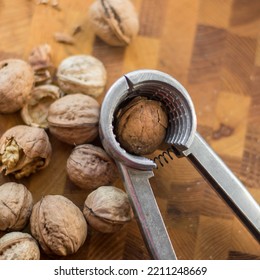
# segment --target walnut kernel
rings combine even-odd
[[[39,170],[44,169],[49,163],[51,156],[51,145],[48,136],[44,130],[44,129],[22,125],[18,125],[13,127],[9,129],[4,133],[0,139],[0,172],[2,172],[6,175],[10,174],[14,174],[15,178],[18,179],[36,172]]]

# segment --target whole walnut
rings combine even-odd
[[[30,220],[31,232],[33,236],[39,243],[46,254],[55,254],[61,256],[66,256],[77,252],[78,250],[84,243],[87,235],[87,225],[82,212],[80,210],[74,203],[65,197],[60,195],[47,195],[34,205]]]
[[[161,103],[158,101],[148,99],[144,97],[137,97],[132,100],[127,106],[120,110],[116,118],[115,132],[118,140],[121,146],[127,151],[134,154],[139,155],[143,155],[151,153],[155,151],[163,141],[165,139],[168,123],[168,119],[167,114]]]
[[[96,0],[91,6],[89,10],[89,19],[91,23],[96,34],[104,41],[108,44],[114,46],[124,46],[130,43],[134,36],[136,36],[139,30],[139,23],[138,16],[133,5],[131,1],[127,0]]]
[[[45,131],[41,128],[31,127],[24,125],[18,125],[9,129],[1,136],[0,141],[0,172],[2,172],[6,175],[13,174],[17,180],[18,179],[27,176],[40,170],[45,168],[49,163],[51,156],[52,151],[48,136]]]
[[[76,94],[67,95],[57,100],[50,105],[47,118],[50,132],[60,140],[64,142],[72,145],[85,143],[93,141],[97,137],[98,133],[99,116],[100,112],[100,106],[98,102],[93,98],[89,96],[80,93]]]
[[[127,223],[131,221],[133,217],[133,213],[126,193],[120,189],[113,186],[102,186],[90,193],[85,201],[84,206],[83,212],[86,219],[90,226],[96,230],[104,233],[108,233],[115,232],[119,230]]]
[[[106,70],[102,62],[96,58],[90,55],[73,55],[75,56],[70,56],[63,60],[58,67],[57,72],[57,80],[60,87],[64,92],[68,94],[73,93],[80,93],[96,97],[103,93],[106,84],[107,76]]]
[[[24,185],[13,182],[8,182],[0,186],[0,230],[4,231],[9,230],[22,230],[27,224],[29,220],[31,213],[33,205],[33,200],[31,192],[27,189]]]
[[[51,104],[56,100],[61,97],[62,93],[60,89],[56,86],[52,85],[43,85],[34,88],[26,102],[21,111],[21,116],[23,120],[26,124],[31,126],[44,128],[48,128],[47,115],[48,117],[48,110]]]
[[[40,260],[40,251],[38,245],[36,241],[30,234],[21,232],[13,232],[5,234],[1,239],[0,237],[0,260]]]
[[[89,189],[98,187],[104,185],[110,184],[114,182],[118,175],[117,167],[114,162],[107,154],[102,148],[95,146],[91,144],[84,144],[75,147],[72,152],[67,161],[67,173],[70,179],[73,183],[81,188],[85,189]]]
[[[22,60],[18,59],[8,59],[0,61],[0,113],[12,113],[17,111],[21,109],[24,104],[26,99],[30,93],[34,85],[34,72],[30,65],[26,62]]]

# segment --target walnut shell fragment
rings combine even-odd
[[[0,186],[0,230],[4,231],[9,230],[22,230],[27,224],[29,220],[31,213],[33,205],[33,200],[31,192],[27,189],[24,185],[13,182],[8,182]]]
[[[35,87],[31,94],[26,103],[23,107],[21,111],[21,116],[23,120],[27,125],[36,127],[40,127],[45,129],[48,128],[48,123],[47,118],[50,105],[56,100],[62,96],[61,90],[57,86],[51,85],[43,85],[41,86]]]
[[[63,97],[53,102],[49,108],[48,117],[49,128],[51,133],[57,138],[62,141],[71,145],[77,144],[88,143],[92,141],[97,137],[98,133],[99,116],[100,112],[100,106],[98,102],[93,98],[89,96],[82,94],[71,94]]]
[[[154,152],[165,139],[168,123],[168,117],[166,112],[162,105],[159,101],[151,100],[144,97],[136,97],[125,107],[121,109],[116,118],[115,132],[119,142],[122,147],[127,151],[134,154],[139,155],[143,155],[148,154]]]
[[[131,1],[127,0],[96,0],[91,6],[89,10],[89,19],[96,34],[104,41],[108,44],[114,46],[124,46],[130,43],[134,36],[136,36],[139,30],[139,21],[138,16],[133,5]]]
[[[102,62],[96,58],[92,56],[88,55],[73,55],[75,56],[70,56],[63,60],[58,67],[57,72],[57,81],[60,87],[64,92],[68,94],[73,93],[80,93],[96,97],[103,93],[106,84],[107,76],[106,70]]]
[[[36,241],[30,234],[21,232],[13,232],[5,234],[1,239],[0,237],[0,260],[40,260],[40,251],[38,245]]]
[[[76,253],[85,241],[87,234],[87,225],[82,212],[80,210],[74,203],[65,197],[60,195],[47,195],[34,205],[30,220],[31,230],[32,234],[46,254],[55,254],[61,256],[65,256]]]
[[[52,151],[48,136],[44,130],[44,129],[34,127],[30,127],[25,125],[19,125],[13,127],[9,129],[4,133],[0,139],[0,172],[4,172],[4,175],[13,174],[17,180],[18,179],[27,176],[40,170],[45,168],[49,163],[51,156]]]
[[[131,221],[133,217],[133,213],[126,193],[120,189],[113,186],[102,186],[90,193],[85,201],[84,206],[83,212],[86,219],[90,226],[96,230],[104,233],[108,233],[115,232],[119,230],[127,223]]]
[[[117,167],[114,162],[107,154],[102,148],[95,146],[91,144],[84,144],[75,147],[72,152],[67,161],[67,172],[68,176],[73,183],[81,188],[86,189],[90,189],[110,184],[114,182],[118,175]]]
[[[0,113],[13,113],[21,109],[24,104],[27,97],[30,93],[34,85],[34,74],[33,70],[30,65],[26,62],[22,60],[18,59],[8,59],[0,61]]]

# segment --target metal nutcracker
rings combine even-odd
[[[196,130],[197,124],[195,110],[191,99],[185,88],[174,78],[162,72],[154,70],[138,70],[129,73],[117,80],[111,87],[103,100],[100,117],[100,133],[102,143],[105,149],[116,162],[120,170],[125,187],[131,202],[147,247],[153,259],[177,259],[154,195],[148,179],[154,176],[153,169],[157,167],[156,161],[129,153],[122,148],[118,142],[114,133],[114,120],[117,113],[124,105],[136,96],[141,96],[160,101],[164,106],[168,114],[168,126],[165,141],[166,151],[157,157],[159,161],[167,156],[171,158],[170,151],[178,157],[187,157],[210,184],[231,208],[257,240],[260,241],[260,207],[244,186],[225,164],[206,143]]]

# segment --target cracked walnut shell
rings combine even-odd
[[[144,97],[136,97],[127,105],[118,112],[116,119],[115,132],[119,142],[122,147],[127,151],[134,154],[138,155],[142,155],[149,154],[155,151],[160,145],[164,141],[168,124],[168,119],[167,114],[161,103],[158,101],[148,99]]]
[[[60,87],[64,92],[68,94],[73,93],[80,93],[96,97],[103,93],[106,84],[107,76],[106,70],[102,62],[96,58],[90,55],[73,55],[75,56],[70,56],[63,60],[58,67],[57,72],[57,81]]]
[[[80,93],[76,94],[67,95],[53,102],[49,108],[48,115],[48,120],[50,132],[57,138],[62,141],[71,145],[78,144],[88,143],[92,141],[97,137],[98,133],[98,127],[100,110],[100,106],[98,102],[93,98],[89,96]]]
[[[45,168],[49,163],[51,156],[51,145],[48,136],[45,131],[41,128],[31,127],[24,125],[18,125],[9,129],[4,133],[0,139],[0,172],[2,172],[6,175],[13,174],[17,180],[18,179],[27,176],[40,170]]]
[[[33,205],[33,200],[31,192],[27,189],[24,185],[13,182],[8,182],[0,186],[0,231],[13,230],[22,230],[27,224],[29,220],[31,213]]]
[[[138,16],[133,5],[131,1],[127,0],[96,0],[91,6],[89,10],[89,19],[92,26],[96,34],[105,42],[110,45],[115,46],[124,46],[130,43],[134,36],[136,36],[139,30],[139,21]]]
[[[67,161],[67,172],[68,176],[73,183],[81,188],[86,189],[90,189],[102,186],[103,185],[108,185],[114,182],[118,175],[117,167],[114,162],[102,148],[95,146],[91,144],[84,144],[75,147],[72,152]]]
[[[40,251],[38,245],[36,241],[30,234],[21,232],[13,232],[5,234],[1,239],[0,237],[0,260],[40,260]]]
[[[60,195],[47,195],[34,205],[30,220],[31,230],[32,234],[46,254],[55,254],[61,256],[65,256],[76,253],[85,241],[87,234],[87,225],[83,214],[77,206],[71,201],[65,197]]]
[[[44,128],[48,128],[47,115],[48,117],[48,110],[51,104],[56,100],[61,97],[62,93],[60,89],[56,86],[52,85],[43,85],[34,88],[30,96],[23,107],[21,111],[21,116],[23,120],[26,124],[31,126]]]
[[[30,93],[34,85],[34,72],[30,65],[26,62],[22,60],[18,59],[8,59],[0,61],[0,113],[12,113],[17,111],[21,109],[24,104],[27,97]]]
[[[128,197],[126,193],[120,189],[113,186],[102,186],[90,193],[85,201],[84,206],[83,212],[86,219],[90,226],[96,230],[104,233],[108,233],[115,232],[121,229],[124,225],[132,220],[133,214]]]

